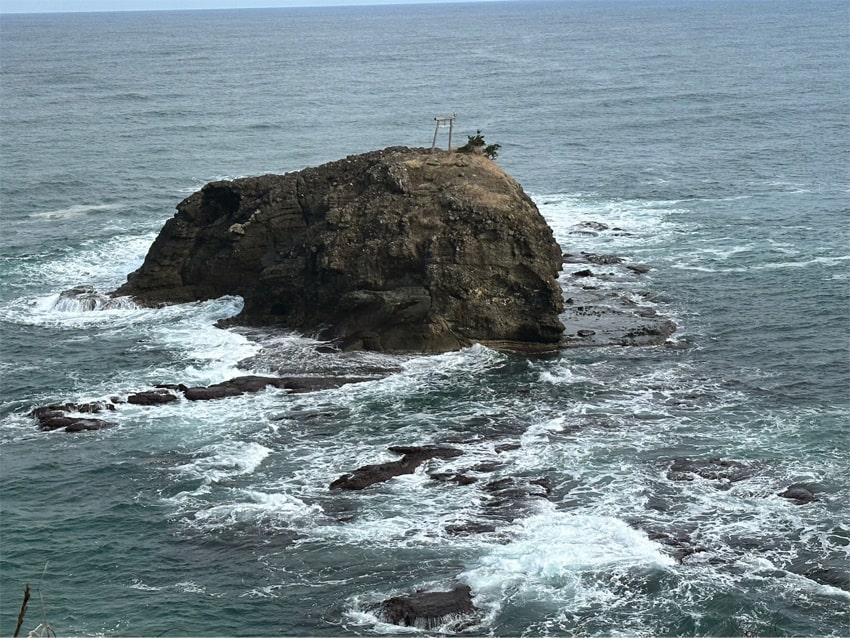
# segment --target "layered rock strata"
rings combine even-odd
[[[142,265],[117,292],[146,305],[192,301],[239,294],[244,300],[244,310],[232,321],[245,325],[276,325],[339,342],[347,349],[438,352],[456,349],[475,342],[506,347],[553,347],[561,341],[563,298],[557,279],[563,256],[550,228],[519,184],[485,156],[393,147],[282,175],[269,175],[210,183],[178,205],[176,215],[165,224]]]

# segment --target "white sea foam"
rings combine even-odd
[[[127,274],[135,270],[141,265],[155,235],[151,234],[126,236],[120,235],[107,239],[92,239],[85,242],[78,248],[73,251],[64,251],[50,259],[40,259],[36,261],[25,261],[17,266],[18,276],[27,278],[30,282],[41,282],[45,287],[65,289],[80,285],[88,285],[107,290],[113,289],[125,281]]]
[[[173,587],[178,590],[185,593],[196,594],[206,594],[206,587],[197,583],[193,581],[183,581],[176,583]]]
[[[846,255],[836,256],[819,256],[806,259],[775,261],[766,261],[762,259],[757,263],[745,264],[737,266],[729,265],[720,265],[726,258],[716,260],[711,258],[705,259],[696,254],[671,262],[671,267],[676,269],[712,273],[742,273],[752,271],[763,271],[793,269],[802,269],[817,266],[833,267],[842,266],[845,262],[850,261],[850,256]],[[722,254],[722,251],[708,251],[714,254]]]
[[[574,366],[570,366],[565,361],[552,366],[548,366],[539,372],[539,378],[540,382],[555,385],[566,385],[586,383],[595,383],[595,377],[579,374],[574,371]]]
[[[413,626],[406,626],[387,623],[381,620],[375,611],[369,609],[369,606],[379,601],[370,599],[365,600],[358,596],[349,599],[349,605],[344,612],[344,616],[348,624],[354,627],[368,627],[369,631],[379,635],[422,635],[423,629]],[[445,632],[436,632],[440,635]]]
[[[136,578],[132,582],[130,586],[131,589],[136,589],[142,591],[147,591],[152,592],[157,591],[161,591],[163,587],[159,587],[147,585],[140,579]]]
[[[402,475],[353,495],[357,502],[357,516],[341,524],[331,516],[321,521],[317,519],[307,543],[319,539],[343,545],[369,545],[416,548],[431,545],[441,546],[451,542],[457,544],[476,543],[475,539],[447,538],[445,531],[447,525],[475,517],[475,511],[480,504],[480,496],[473,487],[441,484],[431,479],[424,464],[412,474]],[[453,465],[437,461],[439,471],[451,471]],[[427,495],[427,507],[423,507],[423,495]],[[362,464],[353,463],[351,469]],[[334,478],[343,472],[337,471]]]
[[[26,325],[37,325],[74,328],[126,322],[133,323],[146,315],[149,311],[139,307],[127,298],[111,298],[104,294],[93,291],[83,296],[62,295],[58,293],[47,295],[33,299],[21,299],[4,306],[2,310],[2,317],[10,322]]]
[[[466,374],[481,374],[502,364],[506,358],[504,354],[480,344],[475,344],[462,350],[436,355],[415,357],[401,364],[404,370],[409,376],[434,375],[449,377],[459,373]]]
[[[586,248],[594,251],[604,246],[621,249],[659,244],[669,240],[670,235],[680,230],[681,223],[677,218],[687,214],[689,209],[681,208],[679,200],[605,200],[592,195],[574,194],[553,194],[533,197],[540,211],[553,230],[557,241],[563,246],[569,246],[571,251]],[[608,228],[600,231],[580,226],[587,221],[605,224]],[[590,236],[582,242],[581,232],[591,232]]]
[[[2,318],[11,322],[27,325],[71,326],[76,327],[113,321],[133,321],[143,312],[127,298],[111,298],[105,293],[116,288],[125,280],[126,275],[140,266],[153,236],[118,236],[107,240],[91,240],[75,251],[64,251],[49,258],[26,259],[15,262],[10,269],[11,280],[25,281],[28,286],[37,285],[43,290],[52,290],[52,293],[34,297],[21,297],[4,304],[0,310]],[[81,292],[69,291],[78,287]]]
[[[236,495],[238,499],[231,502],[227,502],[200,509],[194,513],[193,524],[209,530],[223,529],[246,523],[257,525],[261,524],[270,528],[291,528],[322,514],[322,508],[318,505],[309,505],[295,496],[281,492],[271,493],[252,490],[239,490]]]
[[[67,219],[84,215],[90,213],[117,210],[127,208],[122,204],[78,204],[65,208],[31,213],[28,217],[36,219]]]
[[[401,371],[370,383],[346,386],[340,389],[337,396],[356,414],[374,409],[373,401],[387,402],[396,405],[413,396],[433,394],[452,389],[460,382],[466,382],[504,365],[507,357],[503,354],[479,344],[458,351],[436,355],[414,356],[396,359]],[[431,434],[426,425],[430,421],[435,428],[445,416],[430,410],[416,415],[416,427],[427,427],[418,436]]]
[[[273,450],[255,442],[226,441],[201,448],[198,453],[198,458],[191,462],[174,469],[190,478],[198,478],[208,483],[217,483],[236,476],[251,474],[258,468]]]
[[[556,600],[564,605],[581,607],[590,598],[597,599],[614,594],[587,585],[581,575],[603,571],[612,572],[634,569],[670,569],[675,562],[643,533],[632,528],[619,519],[603,516],[584,515],[550,511],[524,519],[510,528],[516,538],[509,543],[494,546],[478,560],[475,565],[461,574],[459,579],[471,585],[477,603],[495,613],[507,600]],[[604,581],[597,581],[599,587],[604,587]]]
[[[216,321],[234,316],[241,310],[243,303],[240,297],[222,297],[214,300],[168,307],[157,310],[164,315],[160,320],[151,323],[151,333],[156,342],[185,352],[183,374],[187,383],[216,383],[247,372],[236,368],[238,362],[257,353],[260,347],[238,332],[218,328],[214,325]]]

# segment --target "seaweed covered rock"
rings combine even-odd
[[[141,304],[179,303],[237,294],[244,299],[244,309],[232,322],[245,325],[276,325],[341,342],[346,349],[445,352],[478,342],[493,346],[533,347],[558,345],[563,329],[558,317],[564,306],[557,278],[563,257],[550,228],[519,184],[486,156],[393,146],[296,172],[209,183],[179,204],[177,214],[166,223],[141,266],[115,294],[131,296]]]

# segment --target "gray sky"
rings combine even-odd
[[[364,4],[410,4],[416,2],[444,2],[453,0],[0,0],[0,13],[42,12],[148,10],[242,8],[257,8],[299,6],[318,6]]]

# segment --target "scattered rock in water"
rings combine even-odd
[[[649,318],[658,316],[658,312],[653,308],[647,307],[645,308],[640,308],[635,310],[635,314],[640,317]]]
[[[479,480],[475,477],[461,472],[437,472],[433,473],[429,473],[429,477],[437,481],[447,483],[455,483],[459,485],[470,485],[475,483]]]
[[[551,481],[545,477],[530,479],[511,477],[505,477],[488,482],[483,488],[495,499],[490,505],[497,505],[502,502],[508,500],[512,501],[523,500],[529,497],[547,497],[551,492]]]
[[[396,476],[413,473],[422,463],[433,458],[441,458],[445,459],[460,456],[463,452],[455,448],[436,446],[395,446],[388,448],[391,452],[404,455],[400,460],[363,466],[350,473],[345,474],[331,483],[329,489],[354,490],[361,490],[373,484],[386,481]]]
[[[448,525],[445,528],[445,532],[452,536],[470,536],[494,532],[497,528],[495,524],[490,522],[474,521],[467,521],[467,522]]]
[[[270,377],[247,375],[204,387],[190,387],[185,390],[184,395],[187,399],[193,401],[210,400],[242,395],[242,394],[259,392],[269,387],[286,388],[284,379],[277,377]]]
[[[579,264],[612,265],[623,263],[625,259],[616,255],[608,254],[599,254],[587,252],[583,252],[578,255],[568,253],[564,253],[562,257],[564,263]]]
[[[62,311],[82,312],[132,307],[132,302],[125,298],[115,298],[97,291],[92,286],[77,286],[60,293],[55,305],[55,309]]]
[[[588,262],[583,255],[576,255],[569,253],[562,253],[562,260],[564,264],[583,264]]]
[[[156,384],[155,387],[156,389],[177,391],[181,393],[185,392],[188,388],[188,386],[181,384]]]
[[[387,448],[389,451],[411,457],[420,457],[424,460],[435,457],[444,458],[452,458],[462,455],[462,451],[454,447],[435,445],[411,446],[402,446],[391,446]]]
[[[471,467],[470,471],[481,473],[489,473],[493,472],[502,467],[504,467],[504,463],[501,461],[494,460],[492,461],[483,461]]]
[[[471,624],[477,611],[474,605],[470,586],[462,585],[448,591],[420,591],[406,596],[394,597],[381,602],[376,609],[377,615],[387,623],[426,630],[433,630],[450,624],[452,630],[457,631]]]
[[[608,225],[604,223],[596,221],[584,221],[577,224],[577,227],[599,231],[604,231],[609,229]]]
[[[805,504],[815,500],[817,500],[813,489],[808,484],[793,484],[777,495],[790,500],[796,501],[797,504]]]
[[[127,397],[127,403],[135,405],[158,405],[177,401],[178,397],[171,392],[165,389],[152,390],[144,391],[132,394]]]
[[[677,562],[683,563],[689,556],[707,551],[705,548],[696,544],[689,533],[685,531],[680,531],[676,532],[648,532],[649,538],[662,544],[667,552],[676,559]]]
[[[176,392],[181,392],[189,400],[196,401],[222,398],[260,391],[270,386],[285,389],[291,392],[302,393],[336,388],[349,383],[361,382],[369,379],[354,377],[266,377],[248,375],[205,387],[190,388],[182,384],[158,384],[154,390],[146,390],[130,394],[125,403],[142,406],[152,406],[170,403],[180,400]],[[100,401],[80,404],[70,402],[33,408],[28,415],[35,419],[40,430],[50,431],[64,428],[67,432],[74,432],[103,429],[117,424],[108,421],[87,417],[74,416],[77,414],[91,414],[115,410],[115,403],[121,403],[119,399],[113,398],[114,403]]]
[[[535,485],[544,489],[544,495],[548,498],[551,494],[553,487],[552,480],[548,477],[542,477],[530,480],[529,483],[531,485]]]
[[[74,432],[98,430],[116,426],[112,422],[96,418],[72,416],[74,413],[81,414],[92,414],[115,409],[114,405],[102,402],[93,402],[80,404],[73,403],[55,404],[34,408],[29,415],[36,420],[39,430],[48,431],[63,429],[67,432]]]
[[[676,326],[671,321],[663,320],[658,323],[650,325],[645,325],[625,332],[620,340],[620,345],[629,345],[633,346],[648,345],[664,343],[667,339],[675,330]],[[635,315],[647,319],[655,318],[655,314],[647,314],[640,312]]]
[[[589,269],[584,269],[579,271],[572,273],[572,276],[576,278],[580,278],[593,277],[594,275],[593,271]]]
[[[728,482],[735,482],[752,477],[756,473],[754,468],[737,461],[729,461],[719,458],[701,459],[675,458],[667,471],[667,479],[674,481],[691,481],[698,477],[709,480]]]
[[[190,401],[211,400],[258,392],[270,387],[288,390],[295,393],[303,393],[337,388],[347,384],[361,382],[369,379],[350,377],[272,377],[250,375],[234,378],[224,382],[204,387],[185,388],[184,395]]]
[[[805,571],[803,575],[811,580],[821,584],[840,589],[846,592],[850,592],[850,574],[844,570],[831,567],[815,567]]]
[[[502,444],[495,446],[494,451],[497,453],[503,453],[509,451],[513,451],[522,448],[521,444],[517,443],[505,443],[507,444]]]
[[[669,336],[677,330],[675,323],[655,312],[645,312],[645,309],[623,295],[585,287],[579,288],[575,287],[570,290],[571,296],[565,301],[565,311],[561,317],[565,326],[564,345],[568,347],[637,346],[660,345],[666,343]]]
[[[581,253],[587,262],[598,265],[608,265],[619,264],[625,261],[623,258],[616,255],[607,254]]]
[[[483,501],[482,513],[486,519],[499,522],[510,522],[525,514],[537,499],[548,499],[552,489],[551,481],[547,477],[542,477],[530,479],[526,477],[503,477],[489,482],[481,487],[485,494]]]
[[[66,432],[71,432],[94,431],[112,427],[113,427],[117,424],[100,419],[81,418],[77,419],[73,419],[73,422],[69,424],[64,428]]]
[[[626,266],[626,268],[633,272],[637,274],[644,274],[648,273],[651,269],[649,266],[642,264],[631,264]]]

